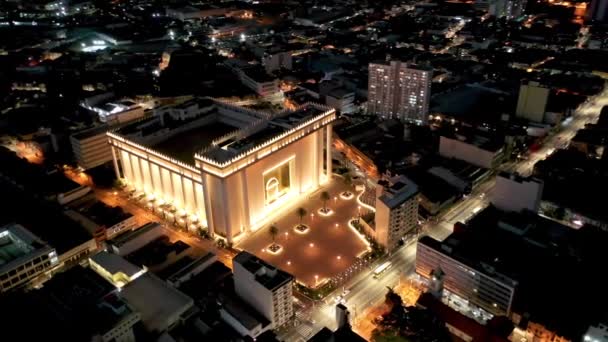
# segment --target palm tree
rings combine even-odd
[[[300,219],[300,225],[302,225],[302,222],[303,218],[307,213],[306,209],[302,207],[299,207],[296,212]]]
[[[277,235],[279,234],[279,230],[277,226],[275,225],[271,225],[269,230],[269,234],[270,234],[273,242],[274,244]]]
[[[326,212],[327,212],[327,209],[326,204],[331,198],[330,194],[326,191],[324,191],[320,194],[320,198],[323,203],[323,211]]]
[[[348,187],[352,186],[353,182],[353,181],[352,177],[350,173],[346,173],[343,175],[344,179],[343,180],[345,185]]]

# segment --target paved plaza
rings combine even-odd
[[[360,205],[357,200],[359,193],[355,191],[353,187],[345,185],[341,177],[335,176],[331,183],[312,194],[307,199],[293,205],[285,211],[274,224],[279,230],[275,242],[283,247],[276,255],[266,249],[272,242],[272,237],[269,232],[270,225],[259,230],[238,244],[237,248],[246,250],[274,265],[294,275],[299,282],[312,288],[322,284],[329,279],[348,270],[355,261],[357,257],[363,255],[368,249],[368,245],[356,231],[348,226],[349,220],[367,212],[364,206]],[[320,199],[320,195],[323,191],[327,191],[331,198],[326,205],[334,212],[328,216],[321,216],[318,210],[323,207],[323,203]],[[310,227],[306,233],[299,233],[294,228],[301,221],[296,211],[300,207],[305,208],[307,213],[302,222]],[[353,193],[353,198],[344,200],[339,194],[348,189]]]

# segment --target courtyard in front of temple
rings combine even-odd
[[[303,199],[291,204],[274,222],[263,227],[238,243],[235,247],[252,253],[273,265],[295,276],[298,282],[310,288],[317,288],[332,280],[341,282],[358,272],[365,264],[361,258],[371,250],[364,236],[353,227],[349,225],[350,221],[370,212],[372,208],[359,201],[358,197],[363,192],[362,188],[347,184],[341,176],[334,176],[331,182]],[[323,215],[319,210],[324,207],[324,201],[320,198],[323,192],[329,193],[329,198],[326,202],[326,207],[332,211],[329,215]],[[274,242],[282,248],[274,254],[269,248],[273,241],[271,226],[277,227]],[[309,227],[307,231],[301,232],[295,228],[301,223]],[[305,208],[305,215],[300,215],[298,208]],[[351,192],[353,196],[343,196],[345,191]]]

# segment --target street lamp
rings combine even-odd
[[[315,288],[317,286],[318,282],[318,275],[313,276],[315,277]]]

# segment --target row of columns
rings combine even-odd
[[[114,159],[114,166],[116,174],[118,178],[124,178],[137,189],[152,194],[156,194],[160,197],[172,203],[179,209],[183,209],[187,212],[197,215],[200,220],[206,220],[206,215],[207,211],[205,205],[199,197],[205,195],[203,184],[151,161],[125,151],[119,150],[122,169],[122,175],[117,160],[118,154],[115,147],[112,145],[112,155]]]

